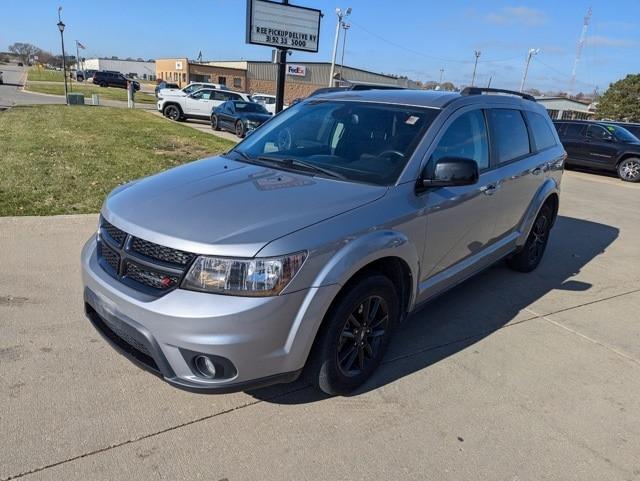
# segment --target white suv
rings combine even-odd
[[[252,101],[247,94],[214,88],[202,88],[184,96],[160,96],[157,103],[157,109],[170,119],[178,121],[190,118],[195,118],[209,120],[213,109],[219,105],[229,100],[243,100],[248,102]]]
[[[172,88],[164,89],[160,89],[158,98],[161,98],[169,96],[185,96],[198,90],[203,88],[220,89],[226,89],[226,86],[221,84],[198,82],[192,82],[188,84],[188,85],[181,89]]]

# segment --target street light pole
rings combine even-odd
[[[529,65],[533,56],[539,53],[540,49],[538,49],[530,48],[528,52],[527,58],[523,75],[521,82],[520,88],[519,92],[523,92],[528,72]]]
[[[62,55],[63,69],[64,82],[65,102],[68,106],[68,92],[66,72],[66,58],[64,44],[64,38],[63,34],[65,25],[62,21],[60,15],[62,7],[58,7],[58,13],[59,21],[57,25],[59,29],[61,36]]]
[[[472,78],[471,85],[473,87],[475,82],[476,74],[478,60],[481,54],[481,51],[478,50],[474,51],[475,59],[475,60]]]
[[[444,70],[444,68],[441,68],[440,71],[440,73],[438,85],[441,85],[442,83],[443,76]]]
[[[344,35],[343,40],[342,53],[341,57],[340,78],[341,83],[343,79],[344,60],[347,32],[350,27],[350,24],[345,23],[343,22]]]
[[[333,87],[333,78],[335,71],[335,67],[337,51],[339,41],[340,29],[343,23],[343,19],[349,15],[352,10],[350,6],[344,12],[341,8],[336,8],[336,13],[338,17],[338,22],[337,22],[333,48],[332,61],[330,72],[329,81],[329,87]]]

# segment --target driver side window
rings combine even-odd
[[[455,120],[454,120],[440,140],[431,158],[432,162],[436,162],[440,159],[446,157],[455,157],[475,160],[478,165],[478,169],[481,171],[489,167],[489,151],[485,118],[482,110],[475,110],[463,114]]]
[[[595,125],[590,125],[587,131],[587,137],[592,138],[598,140],[603,140],[612,136],[602,127]]]

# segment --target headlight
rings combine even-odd
[[[306,251],[281,257],[246,259],[234,259],[203,256],[198,257],[189,271],[182,284],[182,288],[192,290],[222,294],[242,296],[274,296],[279,294],[290,282],[303,264],[306,257]]]

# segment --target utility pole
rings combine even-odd
[[[286,73],[286,61],[288,50],[285,48],[278,47],[277,52],[278,60],[276,95],[276,103],[275,110],[276,114],[283,110],[284,104],[285,85]],[[282,4],[286,5],[290,2],[287,0],[282,0]]]
[[[61,36],[62,55],[63,71],[64,82],[65,102],[67,106],[69,101],[68,98],[68,92],[66,72],[66,58],[64,46],[64,39],[63,34],[65,26],[61,19],[61,12],[62,8],[61,5],[58,9],[58,13],[59,21],[57,25],[59,29]]]
[[[332,62],[330,71],[329,82],[329,87],[333,87],[333,78],[335,71],[335,67],[337,51],[339,41],[340,29],[342,25],[344,19],[351,14],[352,8],[348,7],[344,12],[341,8],[336,8],[336,12],[338,19],[335,35],[332,58]]]
[[[440,73],[438,85],[441,85],[442,83],[443,78],[444,68],[440,68]]]
[[[350,28],[350,24],[346,23],[343,22],[344,35],[343,40],[342,52],[341,59],[340,77],[340,81],[341,83],[343,79],[344,59],[345,49],[347,33],[349,28]]]
[[[487,86],[487,88],[490,88],[491,86],[492,78],[492,74],[489,78]]]
[[[592,9],[590,6],[586,15],[583,20],[583,27],[579,39],[576,50],[576,54],[572,71],[569,88],[569,93],[570,95],[574,93],[576,79],[577,69],[581,56],[584,45],[586,40],[587,32],[590,21],[592,14]]]
[[[481,54],[481,51],[478,50],[474,51],[475,59],[475,60],[472,78],[471,85],[473,87],[475,82],[476,74],[478,60]]]
[[[527,58],[523,75],[519,91],[523,93],[529,67],[529,65],[533,56],[538,54],[540,50],[541,49],[537,49],[531,48],[528,52]]]

